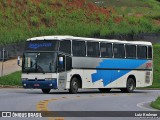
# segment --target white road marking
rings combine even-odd
[[[153,101],[143,101],[145,102],[138,103],[137,106],[138,107],[142,109],[144,109],[152,111],[157,111],[157,110],[153,108],[152,110],[152,108],[148,108],[144,106],[144,104],[152,102]]]

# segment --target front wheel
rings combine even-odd
[[[75,76],[74,79],[73,77],[70,83],[70,87],[69,92],[72,94],[76,94],[78,91],[78,87],[79,85],[78,80]]]
[[[42,89],[42,92],[46,94],[50,92],[51,89]]]
[[[121,91],[124,92],[129,93],[133,92],[136,87],[136,84],[133,78],[128,78],[126,85],[126,88],[121,88]]]

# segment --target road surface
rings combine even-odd
[[[77,94],[69,94],[68,91],[53,90],[48,94],[42,94],[41,90],[18,89],[0,89],[0,111],[156,111],[158,110],[152,108],[149,106],[150,102],[154,100],[159,96],[160,96],[160,90],[137,90],[136,89],[134,93],[122,93],[118,90],[113,90],[109,93],[101,93],[96,89],[88,89],[82,90]],[[98,120],[96,119],[105,120],[107,119],[112,120],[122,120],[120,119],[127,120],[138,120],[141,118],[135,118],[127,117],[123,118],[117,117],[109,118],[111,117],[103,117],[99,118],[90,116],[91,117],[82,117],[74,118],[76,117],[54,118],[46,118],[48,117],[42,118],[23,118],[25,120],[31,119],[36,120],[54,120],[52,119],[59,120],[75,120],[73,119],[80,120],[93,120],[91,119]],[[22,118],[9,118],[14,120],[22,119]],[[7,118],[0,118],[0,120],[4,120],[9,119]]]

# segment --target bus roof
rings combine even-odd
[[[76,40],[87,41],[91,41],[104,42],[102,41],[107,42],[119,43],[128,44],[141,44],[148,45],[152,45],[152,43],[151,42],[141,41],[126,41],[124,40],[120,41],[122,40],[110,39],[105,39],[93,38],[79,37],[65,35],[61,35],[59,36],[47,36],[35,37],[27,39],[27,41],[31,41],[42,40],[66,40],[64,39],[69,40]]]

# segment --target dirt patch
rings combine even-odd
[[[3,88],[22,88],[22,86],[16,86],[4,85],[0,85],[0,89]]]
[[[160,19],[156,20],[154,20],[154,23],[159,26],[160,26]]]

